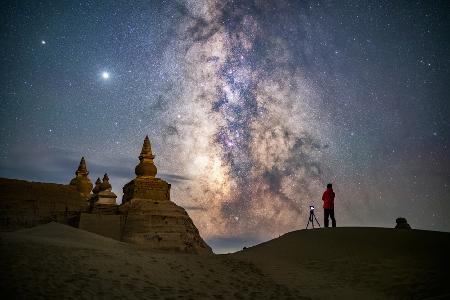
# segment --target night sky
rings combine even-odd
[[[405,217],[413,228],[450,231],[450,73],[450,3],[445,1],[285,1],[28,1],[5,1],[1,3],[0,176],[47,182],[70,183],[81,156],[85,156],[92,181],[107,172],[120,203],[122,186],[132,178],[144,137],[149,134],[159,176],[172,184],[172,200],[186,209],[208,243],[218,252],[242,248],[306,226],[310,204],[321,207],[321,196],[326,184],[332,181],[336,194],[336,217],[338,226],[395,226],[395,217]],[[322,210],[318,209],[319,220],[322,224]]]

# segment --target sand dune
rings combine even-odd
[[[331,228],[329,229],[301,230],[286,234],[281,237],[234,254],[233,258],[239,259],[255,264],[258,268],[277,282],[301,291],[303,295],[316,299],[423,299],[440,296],[450,299],[450,280],[448,274],[450,263],[450,233],[415,230],[399,230],[383,228]]]
[[[277,299],[279,295],[287,299],[297,299],[297,293],[277,284],[248,263],[241,263],[227,256],[158,253],[140,250],[134,246],[60,224],[52,223],[43,226],[1,235],[1,267],[5,276],[2,277],[2,291],[12,298],[29,299],[33,298],[70,299],[88,298],[117,299],[269,299]]]
[[[1,289],[9,298],[30,299],[87,299],[245,299],[422,299],[445,295],[450,296],[450,286],[445,272],[449,267],[450,234],[415,230],[408,231],[374,228],[341,228],[291,232],[279,238],[231,255],[199,255],[149,252],[128,244],[56,223],[51,223],[29,229],[1,234],[1,266],[2,272]]]

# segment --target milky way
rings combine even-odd
[[[450,139],[448,91],[450,41],[446,2],[426,3],[367,1],[216,1],[165,1],[105,3],[62,1],[6,3],[2,9],[3,33],[2,66],[0,176],[68,183],[81,156],[86,157],[92,180],[108,171],[114,191],[120,196],[122,186],[134,176],[133,172],[144,136],[149,135],[155,153],[159,176],[172,183],[172,200],[186,208],[203,236],[218,251],[237,249],[305,226],[310,205],[321,207],[321,194],[328,181],[335,185],[338,226],[393,226],[396,217],[403,215],[414,228],[449,230],[450,160],[448,154]]]
[[[192,170],[186,189],[192,190],[191,197],[201,206],[201,211],[195,215],[200,221],[202,231],[208,235],[217,234],[240,234],[268,236],[283,233],[302,224],[305,209],[322,188],[320,158],[321,149],[326,146],[321,144],[320,133],[324,126],[317,130],[320,116],[309,103],[317,100],[313,84],[304,77],[300,69],[292,67],[294,58],[286,46],[287,41],[270,30],[258,20],[268,16],[251,14],[254,5],[235,5],[231,3],[211,2],[206,5],[188,4],[183,12],[185,21],[179,29],[178,36],[167,56],[169,61],[179,52],[177,72],[182,72],[184,80],[180,100],[175,102],[182,117],[180,121],[170,121],[167,126],[175,126],[176,137],[171,148],[187,159],[181,163],[181,170]]]

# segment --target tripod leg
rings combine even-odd
[[[310,213],[308,220],[308,222],[306,228],[307,229],[308,229],[310,222],[311,224],[314,229],[314,224],[312,214]]]
[[[314,214],[314,219],[315,219],[320,229],[320,224],[317,219],[315,215]]]

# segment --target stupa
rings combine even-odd
[[[185,210],[170,200],[170,184],[160,178],[156,178],[157,170],[153,160],[156,157],[153,155],[149,138],[146,135],[139,158],[140,162],[135,169],[136,178],[132,180],[123,187],[123,196],[122,203],[119,208],[120,214],[125,215],[122,231],[122,241],[140,245],[144,247],[159,250],[171,250],[192,253],[207,254],[212,253],[211,249],[203,240],[200,236],[198,230]]]
[[[92,191],[94,195],[98,194],[100,191],[100,186],[102,182],[100,178],[98,177],[95,183],[95,186]]]
[[[107,174],[105,172],[102,182],[99,187],[100,187],[99,191],[97,194],[97,198],[95,203],[98,205],[116,205],[116,198],[117,198],[116,194],[112,192],[112,187],[110,183],[109,182],[109,178]]]
[[[105,172],[103,180],[98,179],[96,180],[94,189],[92,190],[93,194],[90,199],[90,203],[89,212],[95,213],[108,214],[117,214],[116,194],[112,192],[112,187],[109,181],[109,177]]]
[[[132,199],[151,199],[157,202],[158,201],[170,200],[170,185],[165,181],[155,177],[157,173],[157,169],[153,161],[155,157],[152,152],[151,145],[148,136],[146,136],[143,145],[139,158],[140,162],[135,168],[136,178],[128,183],[123,188],[123,196],[122,203],[126,203]]]
[[[74,185],[77,189],[84,197],[89,198],[90,196],[93,185],[91,181],[88,177],[89,173],[87,169],[86,164],[84,157],[82,157],[77,170],[75,173],[76,176],[70,181],[70,185]]]

